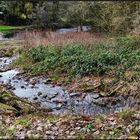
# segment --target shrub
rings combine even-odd
[[[113,71],[113,73],[117,75],[119,74],[123,75],[125,71],[133,66],[137,63],[138,65],[140,58],[140,51],[138,41],[139,43],[139,38],[137,37],[120,37],[122,38],[117,38],[115,43],[106,41],[107,42],[102,42],[94,44],[88,44],[86,45],[78,43],[73,44],[68,44],[56,46],[49,46],[45,47],[41,46],[34,48],[30,48],[26,53],[29,55],[25,55],[31,60],[32,59],[33,64],[30,69],[31,70],[33,74],[39,74],[43,72],[52,73],[57,71],[61,74],[64,73],[68,75],[79,75],[84,76],[82,75],[97,74],[104,74]]]

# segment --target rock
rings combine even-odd
[[[35,85],[36,84],[36,80],[32,80],[31,82],[30,80],[30,84]]]
[[[91,96],[95,99],[99,98],[99,94],[94,94]]]
[[[38,98],[39,97],[34,97],[33,100],[37,100]]]
[[[15,103],[11,106],[14,107],[17,111],[21,111],[23,109],[17,104]]]
[[[56,93],[50,94],[48,96],[50,99],[55,98],[59,93],[57,91]]]
[[[117,104],[117,100],[113,99],[111,102],[111,105],[116,105]]]
[[[34,88],[34,85],[29,84],[28,86],[31,88]]]
[[[23,83],[27,86],[28,86],[28,82]]]
[[[31,86],[31,88],[34,88],[34,86]]]
[[[101,99],[93,99],[92,102],[97,105],[102,106],[106,106],[107,105],[105,101]]]
[[[43,80],[44,85],[45,84],[52,82],[53,81],[49,78],[45,80]]]
[[[40,126],[38,127],[37,128],[38,131],[42,131],[44,129]]]
[[[29,81],[30,77],[25,77],[25,79],[24,77],[25,81]]]
[[[107,94],[103,92],[100,92],[99,95],[100,97],[104,97],[108,95]]]
[[[45,94],[45,95],[42,96],[42,98],[46,98],[45,99],[49,96]]]
[[[17,80],[21,80],[21,77],[17,77]]]
[[[62,83],[58,83],[57,86],[62,86]]]
[[[18,81],[14,81],[14,83],[18,83]]]
[[[67,95],[69,93],[66,89],[65,92]]]
[[[16,138],[25,139],[26,133],[25,131],[18,131],[14,133],[14,135]]]
[[[12,87],[11,90],[15,90],[15,87]]]
[[[74,135],[76,133],[73,131],[69,133],[71,134],[69,135]]]
[[[50,135],[54,132],[53,131],[49,131],[49,130],[45,132],[47,136],[48,135]]]
[[[75,130],[80,130],[82,128],[80,127],[75,127]]]
[[[70,93],[70,97],[78,96],[82,95],[79,93]]]
[[[32,131],[30,130],[28,131],[26,132],[28,133],[26,133],[29,138],[32,136]]]
[[[7,85],[7,89],[10,89],[8,90],[12,89],[12,86]]]
[[[60,103],[67,103],[67,101],[62,99],[54,99],[53,102]]]
[[[3,77],[1,74],[0,77]]]
[[[86,95],[84,100],[89,103],[93,103],[92,102],[93,99],[91,94],[88,94]]]
[[[62,104],[60,103],[56,106],[59,108],[63,107],[62,106]]]
[[[21,86],[22,89],[26,87],[22,86]]]
[[[38,92],[37,95],[40,96],[42,95],[42,92]]]

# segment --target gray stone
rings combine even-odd
[[[91,96],[95,99],[99,98],[99,94],[94,94]]]
[[[36,95],[41,96],[42,94],[42,92],[38,92],[38,94]]]
[[[78,96],[82,95],[79,93],[70,93],[70,97]]]

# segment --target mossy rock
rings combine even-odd
[[[1,103],[0,104],[0,114],[5,114],[5,115],[9,114],[13,114],[17,113],[17,111],[14,107]]]

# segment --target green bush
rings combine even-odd
[[[29,68],[33,75],[40,74],[43,72],[52,73],[57,71],[61,74],[64,73],[68,75],[79,75],[84,76],[82,75],[97,74],[103,74],[107,73],[111,71],[116,74],[118,75],[122,74],[128,69],[135,65],[136,63],[138,64],[140,60],[140,48],[138,42],[139,42],[139,38],[123,37],[116,39],[115,43],[109,42],[102,42],[88,45],[87,43],[86,47],[82,44],[68,44],[61,46],[49,46],[45,47],[41,46],[33,48],[26,52],[26,56],[31,60],[29,60],[30,62],[32,59],[33,65]]]

